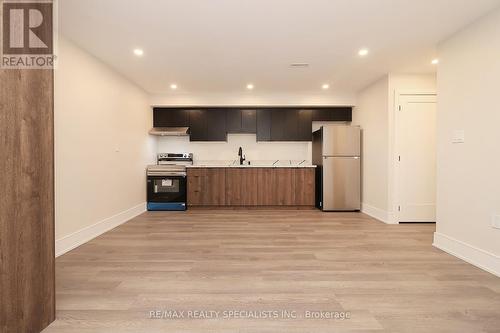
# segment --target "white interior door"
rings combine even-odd
[[[436,222],[436,216],[436,95],[399,95],[399,107],[397,113],[397,142],[399,158],[398,169],[399,222]]]

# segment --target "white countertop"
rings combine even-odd
[[[246,164],[240,166],[238,160],[201,160],[197,161],[194,161],[193,165],[188,165],[187,168],[315,168],[316,166],[311,164],[307,161],[299,160],[258,160],[250,161],[250,165]]]

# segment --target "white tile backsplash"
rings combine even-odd
[[[247,160],[253,161],[280,160],[296,160],[300,161],[305,160],[310,164],[312,159],[312,142],[256,142],[256,134],[228,134],[227,138],[227,142],[189,142],[189,136],[173,137],[157,137],[157,145],[158,153],[170,153],[190,152],[194,154],[194,161],[208,161],[234,160],[238,159],[238,148],[242,147]],[[341,124],[348,124],[345,122],[315,122],[312,123],[312,132],[324,125]]]
[[[158,152],[193,152],[195,161],[206,160],[234,160],[238,158],[238,148],[242,147],[247,160],[304,160],[311,161],[311,142],[256,142],[256,134],[228,134],[227,142],[190,142],[188,137],[158,137]]]

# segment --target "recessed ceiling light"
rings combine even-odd
[[[323,84],[322,87],[323,90],[326,90],[330,88],[329,84]]]
[[[364,56],[368,55],[369,52],[368,49],[364,48],[362,50],[361,48],[358,52],[358,55],[363,57]]]
[[[133,52],[136,56],[142,56],[144,53],[145,52],[141,49],[134,49]]]
[[[251,84],[247,84],[246,88],[249,90],[253,90],[254,89],[254,85],[250,83]]]
[[[436,65],[439,63],[439,59],[435,58],[437,59],[433,59],[431,62],[431,64]]]
[[[309,67],[309,63],[292,63],[291,62],[290,67],[295,68],[305,68]]]
[[[170,87],[172,90],[176,90],[178,88],[177,84],[171,84]]]

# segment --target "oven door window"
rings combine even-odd
[[[149,176],[147,180],[148,202],[162,202],[166,203],[173,202],[186,202],[186,176]]]
[[[154,193],[177,193],[179,192],[181,187],[180,185],[180,181],[179,179],[171,178],[164,178],[162,179],[154,179],[153,181]]]

